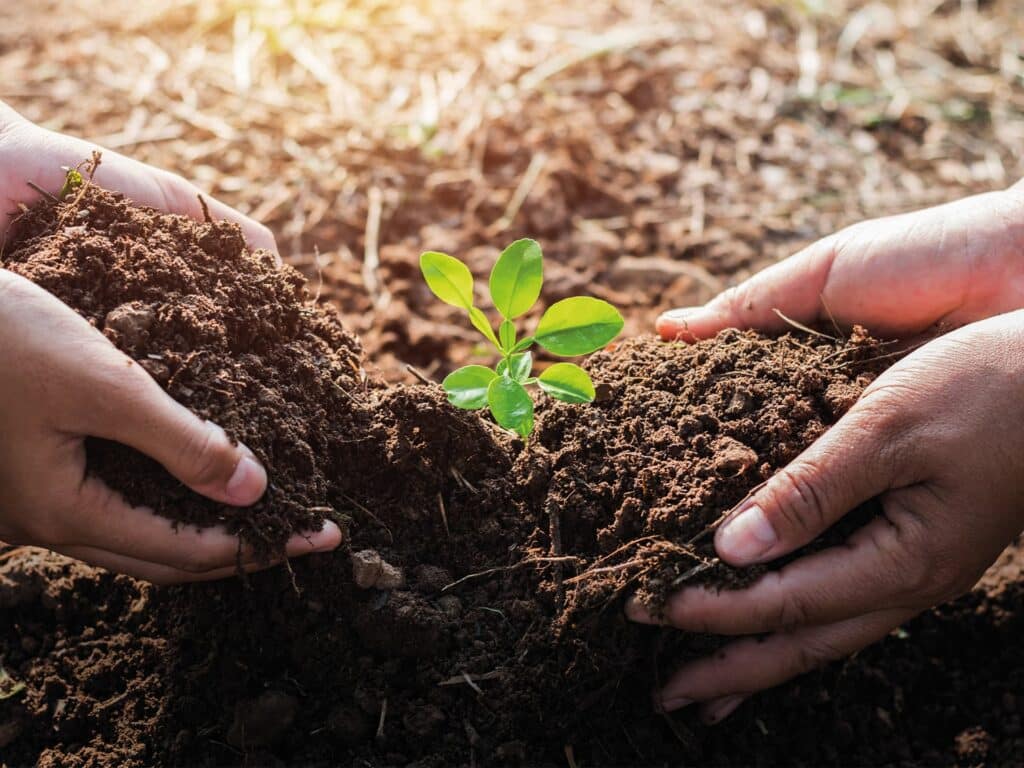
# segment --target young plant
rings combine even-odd
[[[479,365],[468,365],[453,372],[445,378],[442,385],[452,405],[469,410],[489,408],[497,423],[525,438],[533,430],[534,406],[525,386],[536,385],[550,397],[570,403],[588,403],[594,401],[595,389],[589,375],[574,363],[560,362],[552,365],[536,377],[532,376],[533,359],[530,349],[535,343],[556,356],[571,357],[589,354],[605,346],[619,334],[624,324],[622,316],[610,303],[591,297],[573,297],[556,302],[544,312],[533,335],[520,339],[513,321],[527,312],[539,298],[543,279],[543,256],[539,244],[530,238],[514,241],[503,251],[492,269],[489,284],[492,302],[503,318],[497,334],[484,314],[474,303],[473,277],[467,266],[457,259],[440,252],[424,252],[420,258],[421,270],[429,288],[443,302],[467,310],[471,324],[500,352],[501,358],[494,369]]]

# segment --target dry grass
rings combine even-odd
[[[630,331],[642,330],[660,307],[703,300],[728,283],[847,223],[1007,185],[1024,174],[1024,19],[1016,2],[908,0],[886,4],[805,0],[728,2],[469,0],[328,2],[79,0],[0,6],[0,96],[33,119],[177,171],[272,226],[284,257],[314,276],[318,247],[326,297],[335,299],[389,375],[404,375],[400,361],[429,367],[448,353],[434,341],[439,335],[471,351],[469,334],[449,325],[454,316],[427,303],[411,260],[423,246],[457,251],[482,272],[495,246],[519,234],[538,235],[554,262],[549,272],[548,298],[588,289],[630,308]]]

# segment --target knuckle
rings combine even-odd
[[[780,599],[771,618],[773,627],[784,630],[806,625],[809,621],[809,610],[805,600],[800,595],[789,592],[784,592]]]
[[[224,449],[222,437],[215,428],[208,426],[204,429],[191,430],[187,438],[183,441],[180,458],[180,466],[185,468],[190,483],[203,486],[214,484],[225,477],[225,465],[230,462]]]
[[[167,209],[171,211],[191,210],[193,200],[198,200],[195,196],[199,194],[199,189],[181,176],[169,171],[163,171],[156,177],[165,201]]]
[[[825,639],[805,639],[796,646],[794,661],[794,674],[801,674],[818,668],[845,655],[841,650]]]
[[[810,623],[811,609],[806,596],[794,590],[786,580],[785,570],[771,572],[765,575],[760,585],[771,597],[767,599],[760,599],[750,604],[748,616],[753,618],[752,630],[757,631],[767,631],[772,630],[787,631]]]
[[[916,434],[918,421],[912,405],[915,399],[909,387],[898,381],[867,390],[850,414],[860,432],[871,437],[875,450],[871,451],[873,472],[877,477],[890,479],[913,471],[919,461],[924,445]]]
[[[906,430],[908,419],[908,411],[907,404],[913,399],[908,396],[908,385],[899,381],[874,383],[865,390],[857,405],[857,417],[874,432],[889,435],[897,435]]]
[[[753,309],[753,303],[748,284],[745,282],[727,289],[721,295],[718,300],[721,304],[729,313],[735,317],[740,317],[745,315]]]
[[[819,533],[827,524],[827,516],[823,493],[819,487],[825,475],[815,463],[804,460],[798,460],[779,472],[775,480],[771,485],[769,505],[765,513],[773,517],[772,521],[785,539],[787,533],[799,535],[804,538]]]
[[[916,602],[937,592],[939,588],[940,570],[924,524],[916,513],[901,504],[890,501],[887,506],[884,520],[880,520],[878,525],[869,526],[872,545],[878,554],[879,562],[878,574],[887,574],[889,578],[898,580],[898,591]]]

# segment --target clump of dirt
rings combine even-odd
[[[623,763],[700,749],[681,718],[652,720],[647,696],[664,670],[720,641],[629,624],[621,614],[622,599],[635,589],[654,604],[683,583],[743,584],[757,572],[738,573],[714,561],[709,531],[725,512],[834,423],[884,364],[884,347],[859,331],[848,340],[729,332],[692,347],[635,338],[589,360],[600,398],[593,406],[540,405],[535,435],[525,445],[474,413],[456,410],[436,386],[378,387],[361,372],[357,345],[328,310],[308,304],[296,272],[276,269],[270,254],[249,254],[233,225],[195,222],[133,207],[123,198],[91,187],[75,202],[42,204],[22,219],[5,264],[45,286],[97,325],[181,401],[247,443],[267,465],[275,488],[262,503],[244,511],[225,508],[188,493],[153,463],[118,445],[90,445],[90,468],[131,500],[200,525],[223,521],[266,552],[334,511],[350,524],[342,549],[296,561],[292,575],[274,571],[222,583],[156,590],[119,578],[109,598],[94,594],[105,624],[83,618],[66,627],[68,591],[53,600],[24,599],[56,588],[37,566],[18,573],[10,600],[15,620],[0,638],[0,650],[29,690],[6,719],[28,728],[14,745],[16,758],[33,761],[46,751],[59,764],[87,763],[105,747],[116,765],[327,764],[338,760],[401,764],[562,762],[567,743],[586,764]],[[143,662],[137,673],[116,660],[137,648]],[[135,639],[119,631],[117,619],[130,613]],[[88,674],[113,664],[98,687]],[[48,716],[56,730],[37,727]]]
[[[743,585],[761,573],[757,568],[739,572],[716,563],[711,532],[721,517],[752,490],[793,459],[843,414],[882,367],[884,346],[857,327],[849,340],[803,339],[788,334],[772,341],[752,332],[723,331],[714,342],[695,345],[657,343],[645,338],[628,340],[613,351],[596,354],[589,363],[600,392],[599,403],[585,410],[547,402],[540,414],[537,441],[551,467],[543,506],[553,521],[536,542],[554,552],[566,552],[591,561],[566,592],[565,624],[628,589],[637,589],[646,601],[657,605],[686,582],[711,580],[726,585]]]

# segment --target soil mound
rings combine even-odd
[[[11,678],[26,688],[0,702],[0,735],[7,733],[11,761],[48,765],[148,765],[523,764],[563,764],[568,747],[578,764],[648,763],[699,757],[707,741],[690,730],[686,714],[660,720],[651,714],[648,694],[665,670],[721,641],[630,624],[621,615],[622,599],[635,589],[655,603],[683,583],[743,584],[757,572],[736,572],[716,562],[709,532],[725,512],[834,423],[884,365],[885,349],[860,331],[848,340],[725,332],[715,340],[691,346],[635,338],[588,361],[600,397],[589,407],[542,402],[530,443],[514,439],[477,415],[450,407],[438,386],[379,387],[362,372],[357,344],[328,310],[309,304],[296,272],[276,268],[269,254],[250,254],[232,225],[194,222],[134,207],[118,196],[88,187],[79,200],[41,205],[22,217],[4,265],[42,284],[92,321],[184,404],[228,429],[266,461],[275,487],[261,503],[249,509],[224,508],[189,493],[148,460],[118,445],[90,444],[90,468],[133,501],[199,525],[221,521],[270,552],[293,531],[316,525],[329,513],[346,523],[348,535],[341,550],[296,560],[293,575],[276,570],[222,583],[158,589],[29,550],[0,554],[0,605],[11,618],[0,638],[0,655]],[[964,736],[972,753],[989,742]]]

